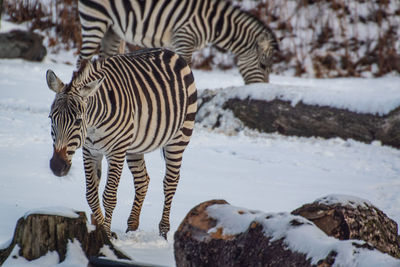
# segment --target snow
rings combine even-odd
[[[44,207],[40,208],[28,211],[24,216],[25,220],[29,215],[35,214],[46,215],[53,215],[66,217],[71,218],[77,218],[80,216],[75,212],[77,211],[64,207]]]
[[[138,231],[125,234],[126,224],[134,198],[134,188],[131,174],[125,165],[118,190],[118,199],[112,222],[112,229],[118,236],[114,244],[137,261],[167,266],[174,266],[173,245],[173,234],[190,209],[201,202],[212,199],[224,199],[233,205],[270,212],[289,212],[305,204],[327,195],[348,195],[368,200],[397,222],[400,223],[400,180],[400,151],[379,143],[365,144],[353,140],[287,137],[276,134],[261,134],[244,128],[237,134],[230,136],[205,129],[198,125],[190,144],[184,155],[180,182],[171,208],[171,230],[166,241],[158,236],[158,224],[162,214],[164,162],[158,151],[146,155],[147,168],[151,179],[147,196],[144,203]],[[54,211],[55,206],[57,211],[85,211],[88,217],[91,212],[85,198],[85,183],[81,151],[77,151],[73,158],[70,173],[64,178],[55,177],[49,169],[49,160],[52,154],[52,145],[48,115],[55,94],[47,88],[45,77],[46,69],[52,69],[65,83],[70,80],[74,66],[62,62],[74,63],[76,59],[71,53],[63,53],[57,56],[49,55],[43,63],[36,63],[19,60],[0,60],[0,247],[5,247],[12,237],[17,220],[31,210]],[[226,71],[193,71],[199,90],[210,89],[219,90],[242,97],[263,98],[272,97],[286,99],[294,104],[300,101],[340,107],[360,112],[387,114],[399,104],[400,77],[332,79],[321,80],[271,75],[271,84],[244,86],[237,69]],[[30,263],[21,258],[9,258],[3,266],[67,266],[86,265],[86,260],[80,252],[78,244],[74,241],[70,245],[67,260],[58,264],[58,254],[51,253]],[[363,264],[381,257],[381,266],[392,266],[386,256],[360,251],[364,258],[359,257],[350,266],[368,266]],[[312,258],[321,254],[316,243],[311,243],[305,248]],[[226,116],[226,125],[233,127],[238,127],[232,117]],[[102,192],[106,179],[102,179],[100,186]],[[210,107],[209,111],[211,115],[216,111]],[[18,248],[14,248],[13,255],[18,253]],[[107,169],[103,161],[103,173]],[[341,251],[345,254],[346,245]]]
[[[0,25],[1,25],[0,29],[0,33],[3,33],[8,32],[14,30],[26,30],[28,29],[28,25],[27,23],[17,24],[7,21],[1,20]]]
[[[291,106],[296,106],[300,102],[311,105],[328,106],[347,110],[359,113],[368,113],[372,114],[385,115],[396,108],[400,105],[400,94],[399,77],[391,77],[372,79],[365,79],[361,78],[355,79],[345,79],[341,78],[325,80],[314,81],[302,84],[290,82],[279,77],[272,76],[270,84],[259,83],[242,86],[229,87],[220,90],[218,97],[221,106],[226,98],[257,99],[270,101],[276,99],[291,102]]]
[[[353,196],[338,194],[332,194],[318,199],[314,202],[316,202],[320,204],[330,205],[334,205],[338,204],[344,206],[349,206],[353,208],[355,208],[359,207],[366,208],[373,206],[373,204],[369,201],[365,199],[360,198]]]
[[[217,232],[219,228],[223,230],[222,235],[236,235],[242,233],[247,230],[252,222],[260,223],[263,227],[265,236],[269,237],[271,242],[283,239],[284,244],[291,250],[307,255],[307,259],[311,257],[311,263],[316,265],[318,261],[327,257],[331,251],[338,252],[333,266],[361,266],[365,267],[386,266],[400,266],[400,260],[392,258],[388,255],[374,251],[372,252],[366,248],[354,248],[351,244],[355,242],[361,245],[365,242],[353,240],[348,240],[344,241],[329,237],[312,223],[306,219],[300,216],[296,216],[286,212],[280,213],[267,213],[245,209],[225,204],[217,204],[207,207],[208,216],[216,220],[217,222],[216,226],[210,229],[209,233]],[[297,221],[300,225],[291,226],[293,220]],[[354,197],[349,197],[348,201],[352,201]],[[342,200],[347,198],[342,196]]]
[[[63,262],[59,263],[59,257],[56,251],[46,253],[48,254],[35,260],[29,261],[24,258],[19,256],[18,252],[20,248],[16,245],[9,257],[2,266],[5,267],[11,266],[26,267],[49,267],[53,266],[64,267],[68,267],[87,266],[88,262],[89,262],[82,250],[79,240],[68,241],[67,248],[66,257]]]
[[[48,252],[46,255],[35,260],[29,261],[22,257],[18,257],[19,253],[18,253],[20,249],[18,245],[16,245],[11,253],[9,258],[4,262],[2,266],[5,267],[11,266],[26,267],[39,267],[58,266],[62,266],[67,267],[64,265],[58,264],[59,260],[59,256],[58,256],[57,252],[53,251],[54,252]],[[77,254],[76,253],[75,258],[79,258],[80,256],[81,255]],[[84,264],[84,261],[81,261],[81,264]]]

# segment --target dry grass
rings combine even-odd
[[[281,40],[281,51],[276,58],[275,72],[282,72],[292,69],[296,76],[312,76],[321,78],[330,77],[358,77],[364,75],[380,76],[392,72],[400,73],[400,2],[396,0],[303,0],[299,1],[283,0],[263,0],[248,11],[258,17],[275,32]]]
[[[46,1],[46,5],[40,0],[4,0],[3,7],[4,12],[7,16],[8,20],[15,23],[27,23],[30,31],[38,30],[48,38],[48,46],[53,52],[57,52],[61,48],[69,50],[78,48],[81,46],[80,25],[78,15],[77,4],[77,0]]]

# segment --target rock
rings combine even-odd
[[[400,266],[400,260],[375,250],[366,242],[354,240],[337,240],[328,236],[306,218],[288,213],[265,213],[232,206],[223,200],[212,200],[200,204],[191,210],[184,219],[174,235],[174,249],[176,265],[180,267],[193,266],[307,266],[315,266],[324,267],[333,265],[350,267],[357,266]]]
[[[383,212],[366,200],[361,199],[349,196],[339,195],[329,195],[310,204],[306,204],[292,212],[291,214],[300,215],[312,221],[322,230],[328,235],[343,240],[353,239],[364,240],[380,251],[388,254],[394,257],[400,258],[400,238],[398,235],[398,226],[396,222],[389,218]]]
[[[47,52],[45,48],[42,43],[43,39],[40,35],[36,34],[36,33],[18,30],[14,30],[7,33],[0,33],[0,58],[21,58],[32,61],[42,61],[45,56]]]
[[[66,255],[68,242],[76,240],[80,242],[83,251],[88,258],[101,255],[100,249],[104,246],[108,246],[115,256],[122,259],[130,259],[126,255],[114,248],[105,231],[102,227],[92,227],[96,229],[88,229],[88,225],[86,216],[84,212],[76,212],[75,216],[65,216],[45,214],[30,214],[19,219],[16,226],[12,242],[8,248],[0,250],[0,266],[9,256],[16,245],[19,246],[19,255],[28,260],[33,260],[45,255],[50,251],[56,251],[59,256],[60,262],[64,261]]]

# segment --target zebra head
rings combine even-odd
[[[269,82],[269,76],[272,71],[273,57],[276,51],[279,51],[279,47],[278,42],[273,32],[268,30],[261,33],[256,39],[251,48],[250,48],[244,53],[238,56],[237,60],[237,64],[246,84],[261,82]]]
[[[85,83],[77,83],[73,78],[70,84],[66,85],[57,77],[53,71],[48,70],[46,76],[48,87],[57,94],[56,95],[51,107],[49,118],[51,119],[51,134],[53,141],[53,155],[50,161],[50,168],[56,176],[64,176],[68,173],[71,166],[71,159],[76,150],[82,146],[86,136],[87,123],[85,114],[88,97],[94,94],[101,84],[104,79],[100,79]]]

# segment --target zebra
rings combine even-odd
[[[159,226],[159,232],[166,240],[170,225],[169,220],[171,204],[179,180],[182,156],[192,134],[197,107],[197,92],[191,70],[185,60],[175,53],[164,49],[145,49],[132,54],[116,55],[107,58],[90,61],[83,61],[79,70],[73,73],[70,83],[65,85],[51,69],[46,72],[47,86],[57,94],[50,110],[51,134],[53,141],[53,155],[50,161],[50,168],[56,176],[65,176],[70,169],[72,157],[77,149],[82,147],[86,184],[86,197],[97,223],[103,226],[110,237],[112,214],[117,202],[116,193],[125,158],[134,179],[135,196],[128,222],[127,232],[138,229],[141,209],[149,185],[149,176],[146,169],[144,154],[161,147],[166,165],[166,171],[163,184],[165,198],[162,216]],[[101,175],[101,164],[103,156],[108,160],[108,176],[103,195],[104,217],[100,205],[98,191]]]
[[[82,35],[82,44],[77,66],[81,60],[91,58],[99,49],[101,57],[115,55],[122,40],[144,47],[165,47],[173,50],[185,58],[187,62],[191,63],[192,53],[196,50],[211,45],[223,51],[231,51],[236,57],[236,63],[245,83],[268,82],[272,66],[274,53],[279,50],[277,38],[273,32],[254,16],[233,6],[230,2],[222,0],[151,0],[147,1],[137,0],[79,0],[78,6]]]

